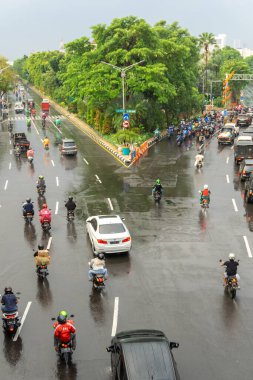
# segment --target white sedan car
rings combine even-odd
[[[87,232],[89,236],[91,242],[93,253],[96,255],[101,252],[106,253],[110,253],[129,252],[131,248],[131,237],[129,232],[126,226],[120,216],[116,215],[102,215],[100,216],[93,216],[89,217],[86,221]]]

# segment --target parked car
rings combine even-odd
[[[244,199],[246,203],[252,203],[253,201],[253,177],[251,174],[249,180],[245,185],[245,194]]]
[[[250,116],[247,114],[239,114],[237,118],[237,126],[242,127],[247,127],[251,124],[251,120],[252,120]]]
[[[24,111],[24,107],[22,103],[23,102],[16,102],[14,106],[14,109],[16,114],[21,113],[25,112]]]
[[[148,380],[152,379],[171,380],[178,380],[180,379],[175,360],[172,353],[172,348],[178,348],[179,344],[174,342],[170,342],[163,332],[158,330],[132,330],[118,333],[111,341],[111,346],[107,348],[107,351],[111,353],[112,380],[122,379],[127,380]]]
[[[128,253],[131,249],[131,237],[129,232],[121,217],[117,215],[102,215],[98,216],[90,216],[86,221],[87,234],[88,233],[91,243],[94,255],[96,255],[100,252],[107,253],[118,253],[123,252]]]
[[[60,151],[62,155],[72,155],[72,156],[77,154],[77,147],[75,141],[71,139],[63,139],[62,142],[59,147],[60,147]]]
[[[239,172],[240,174],[240,180],[243,181],[248,180],[250,176],[251,172],[253,172],[253,159],[247,159],[243,160],[240,166]]]

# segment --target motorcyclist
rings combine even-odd
[[[13,292],[11,287],[5,287],[4,292],[5,292],[3,296],[2,297],[1,302],[3,306],[2,307],[2,312],[5,313],[10,313],[15,312],[18,310],[17,305],[18,301],[16,296]]]
[[[204,187],[202,191],[199,191],[201,195],[200,202],[201,206],[203,204],[203,200],[206,199],[208,200],[208,205],[210,202],[210,193],[211,193],[209,189],[208,190],[208,185],[206,185],[208,184],[204,185]]]
[[[68,315],[66,311],[61,311],[58,316],[57,321],[54,325],[55,330],[54,335],[54,345],[56,352],[57,350],[58,352],[60,343],[67,343],[71,342],[71,346],[74,351],[76,348],[76,329],[72,320],[68,319],[67,320]]]
[[[66,209],[67,207],[67,212],[72,211],[74,211],[76,207],[76,203],[73,201],[73,197],[69,196],[68,199],[68,200],[65,204]]]
[[[45,112],[43,112],[41,118],[42,116],[42,120],[45,120],[47,117],[47,113]]]
[[[21,150],[20,146],[17,145],[15,148],[15,155],[19,156],[21,154]]]
[[[195,162],[194,166],[197,167],[199,165],[203,166],[204,156],[205,155],[201,154],[201,150],[195,157]]]
[[[227,285],[227,278],[231,276],[236,276],[237,282],[238,283],[240,279],[239,273],[238,275],[237,272],[237,268],[239,265],[239,261],[236,261],[235,259],[235,255],[234,253],[230,253],[228,257],[229,259],[229,260],[224,262],[223,260],[220,260],[220,265],[226,267],[224,275],[224,286]]]
[[[31,126],[31,118],[30,118],[30,113],[29,113],[29,116],[26,118],[26,124],[27,124],[27,127],[30,127]],[[30,112],[30,111],[29,111]]]
[[[45,202],[42,206],[42,208],[39,213],[40,218],[40,222],[42,225],[45,221],[49,221],[47,222],[51,223],[51,212],[48,208],[47,204]]]
[[[35,117],[36,115],[36,110],[37,109],[33,108],[31,110],[31,116]]]
[[[159,192],[162,196],[163,191],[163,187],[162,187],[160,179],[157,179],[154,186],[153,185],[152,194],[153,196],[155,192]]]
[[[49,147],[50,141],[48,137],[46,135],[44,141],[43,139],[43,144],[44,148]]]
[[[38,249],[34,254],[35,259],[36,263],[37,272],[38,272],[39,267],[44,266],[48,266],[50,263],[50,258],[49,251],[46,249],[44,249],[44,245],[38,245]]]
[[[160,132],[159,128],[156,128],[154,132],[154,137],[159,140],[160,138]]]
[[[60,118],[58,117],[60,116],[58,116],[55,121],[55,123],[56,127],[60,128],[61,127],[61,123],[62,123]]]
[[[89,264],[91,269],[89,271],[89,281],[92,281],[93,277],[97,274],[99,274],[103,275],[106,280],[106,278],[108,273],[106,268],[105,267],[105,257],[103,253],[99,253],[97,257],[91,260]]]
[[[29,156],[30,157],[34,158],[34,151],[31,147],[27,150],[26,155],[29,160]]]
[[[25,203],[24,203],[22,207],[23,207],[23,216],[26,217],[27,215],[27,213],[34,215],[34,207],[32,201],[31,203],[31,198],[27,198]]]
[[[41,189],[45,190],[46,186],[44,176],[40,175],[37,182],[37,189],[43,188]]]

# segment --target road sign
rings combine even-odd
[[[123,113],[125,111],[122,109],[116,109],[116,113]]]
[[[123,120],[123,127],[128,128],[129,126],[129,121],[125,120],[124,122]]]
[[[126,110],[127,113],[136,113],[136,110],[133,110],[129,109],[131,110]]]
[[[242,101],[244,101],[244,96],[241,96],[240,99]]]
[[[129,114],[127,113],[126,112],[123,116],[123,120],[127,121],[128,119],[129,121]]]

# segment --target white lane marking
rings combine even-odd
[[[12,143],[11,139],[9,142],[10,146]]]
[[[231,146],[231,150],[235,149],[234,148],[234,146]]]
[[[48,118],[48,119],[58,131],[61,135],[62,133],[62,131],[56,126],[54,122],[53,122],[51,117]]]
[[[59,202],[57,200],[55,210],[55,215],[59,214],[58,213],[59,206]]]
[[[252,258],[252,255],[251,250],[249,245],[248,240],[246,236],[243,236],[243,237],[247,251],[249,258]]]
[[[6,190],[8,185],[8,180],[6,180],[4,188],[4,190]]]
[[[107,198],[109,205],[111,210],[113,210],[113,206],[111,201],[110,198]]]
[[[103,183],[102,182],[96,173],[95,176],[99,183]]]
[[[11,170],[12,163],[10,161],[9,166],[9,170]]]
[[[228,165],[229,161],[229,157],[227,157],[226,162]]]
[[[47,250],[50,250],[51,245],[52,241],[52,236],[51,236],[48,241],[47,248]]]
[[[238,212],[238,210],[235,200],[236,199],[232,199],[232,201],[234,208],[235,212]]]
[[[41,139],[42,144],[43,143],[43,139]]]
[[[10,151],[10,155],[12,155],[12,148]]]
[[[34,122],[32,120],[32,123],[38,135],[39,135],[39,132]]]
[[[119,297],[115,297],[114,305],[114,309],[113,320],[111,336],[114,337],[116,335],[118,319],[119,300]]]
[[[227,173],[226,178],[228,185],[230,183],[229,176]]]
[[[56,180],[56,185],[58,188],[59,184],[59,179],[57,175]]]
[[[17,341],[19,335],[23,326],[25,320],[29,310],[32,303],[30,300],[27,304],[27,305],[21,320],[21,324],[19,328],[17,330],[15,335],[13,339],[13,341]]]
[[[53,168],[55,165],[54,161],[52,159],[51,161]]]
[[[84,158],[83,157],[84,162],[88,165],[89,165],[88,161]]]

